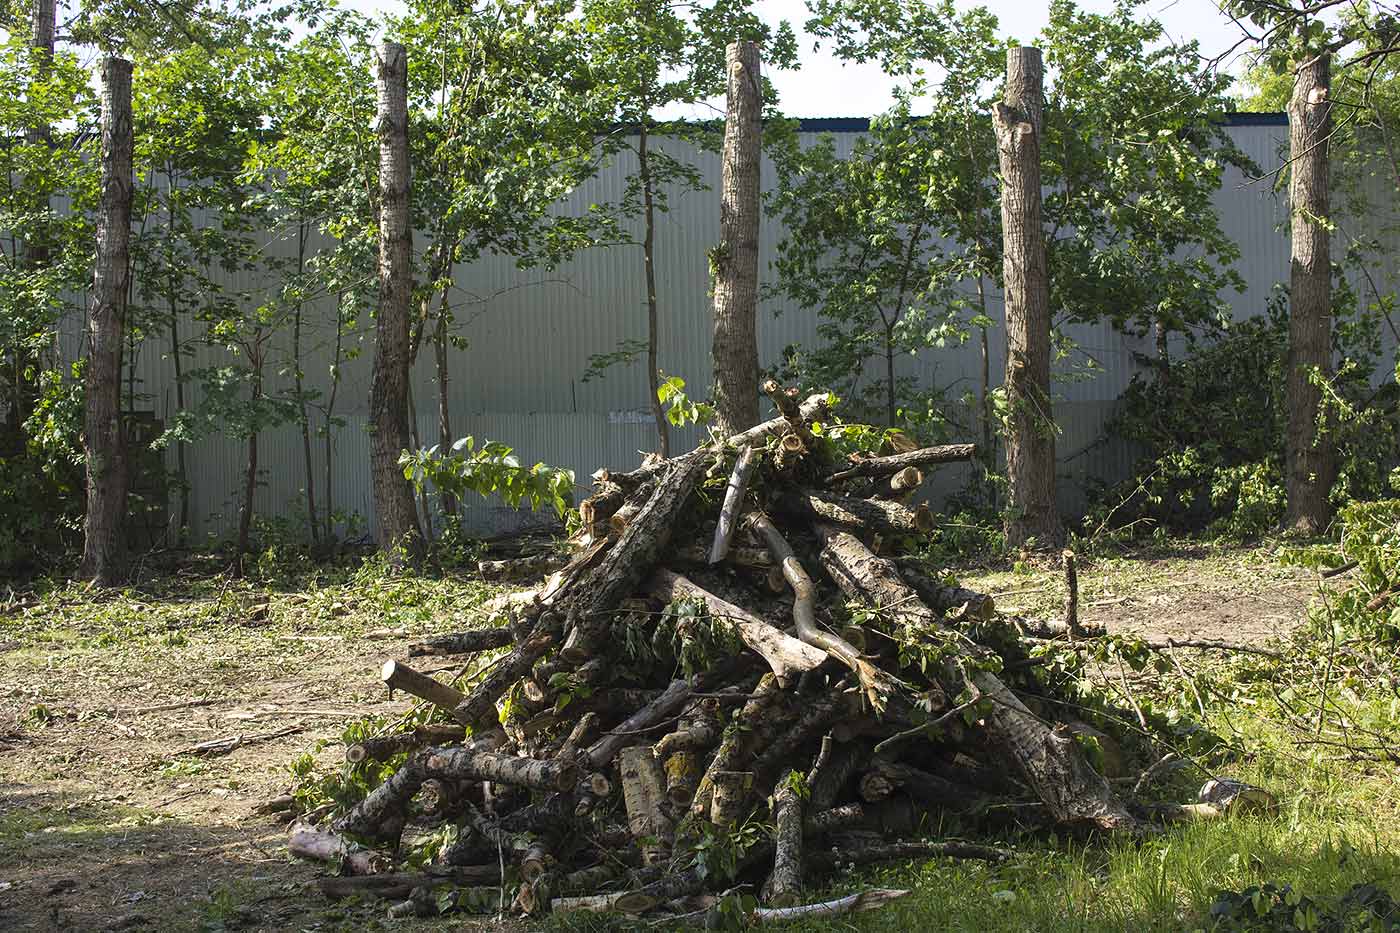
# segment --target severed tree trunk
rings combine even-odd
[[[972,460],[978,452],[974,444],[955,444],[921,448],[904,453],[861,460],[829,476],[828,483],[859,477],[877,477],[894,475],[909,468],[915,468],[955,462]]]
[[[571,595],[567,621],[578,646],[574,649],[579,661],[588,660],[593,646],[606,632],[611,623],[609,612],[630,595],[659,558],[690,495],[708,465],[704,452],[709,448],[701,448],[698,452],[669,462],[670,470],[657,480],[658,488],[623,533]]]
[[[756,331],[758,284],[758,237],[760,213],[761,92],[759,49],[752,40],[730,43],[726,51],[728,76],[727,107],[722,161],[720,242],[711,255],[714,286],[713,396],[716,404],[717,426],[722,434],[734,434],[758,423],[759,370]]]
[[[81,577],[107,587],[118,583],[124,571],[126,544],[123,536],[128,480],[126,443],[120,415],[120,366],[128,287],[133,140],[131,106],[131,62],[111,56],[102,64],[101,121],[102,188],[96,239],[96,261],[88,324],[89,355],[85,376],[84,448],[87,496]]]
[[[773,793],[773,813],[775,850],[774,867],[763,889],[763,897],[768,904],[779,907],[791,906],[800,900],[803,877],[803,845],[804,841],[803,802],[790,772],[778,780]]]
[[[1011,411],[1007,447],[1009,514],[1006,529],[1008,542],[1015,547],[1034,537],[1042,545],[1057,541],[1061,533],[1055,498],[1055,449],[1050,392],[1050,310],[1046,247],[1042,223],[1042,189],[1040,165],[1040,136],[1043,126],[1043,63],[1040,49],[1017,46],[1007,51],[1007,78],[1004,101],[995,103],[993,115],[1002,180],[1002,215],[1004,247],[1005,316],[1007,347],[1005,384]]]
[[[1289,105],[1291,245],[1289,343],[1286,380],[1287,402],[1286,527],[1307,536],[1322,533],[1332,519],[1328,496],[1337,474],[1334,440],[1319,429],[1321,389],[1310,381],[1314,370],[1328,378],[1332,373],[1331,346],[1331,277],[1329,233],[1329,141],[1332,130],[1330,87],[1330,55],[1322,54],[1303,62],[1298,69]]]
[[[933,530],[934,522],[931,512],[923,504],[912,510],[896,502],[884,500],[863,499],[815,490],[793,490],[776,500],[781,510],[816,520],[831,521],[849,527],[896,535],[925,535]]]
[[[1088,763],[1072,735],[1060,727],[1052,728],[1034,714],[993,674],[978,667],[979,659],[964,649],[961,658],[953,657],[937,677],[947,696],[977,695],[988,700],[985,721],[988,736],[1060,822],[1087,822],[1104,829],[1132,828],[1137,825],[1104,779]],[[882,609],[891,625],[902,627],[907,634],[941,629],[939,619],[901,579],[893,563],[873,555],[858,539],[834,526],[818,526],[823,566],[845,594]]]
[[[414,555],[421,549],[422,539],[413,492],[399,465],[400,454],[409,446],[408,411],[409,324],[412,294],[411,235],[409,224],[409,158],[407,115],[407,56],[403,44],[385,41],[379,48],[376,63],[378,102],[377,122],[380,144],[379,237],[379,305],[370,395],[371,475],[380,548],[391,554],[401,547]]]

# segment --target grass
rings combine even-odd
[[[355,709],[369,715],[397,715],[407,704],[387,705],[374,677],[380,659],[409,637],[453,628],[494,590],[454,576],[394,576],[372,563],[331,568],[266,561],[261,578],[237,583],[197,567],[153,575],[141,585],[97,599],[83,587],[45,582],[12,601],[0,624],[0,740],[20,743],[0,757],[0,876],[27,891],[20,904],[47,912],[44,889],[74,872],[100,886],[69,893],[69,927],[83,929],[133,891],[149,893],[136,908],[163,930],[377,928],[383,905],[328,905],[304,886],[319,870],[282,861],[281,828],[250,814],[252,805],[286,788],[288,763],[316,739],[334,738],[344,718],[309,719],[306,733],[213,760],[172,753],[215,731],[263,730],[282,724],[225,719],[226,708],[257,709],[259,704]],[[891,866],[843,877],[823,893],[841,894],[873,885],[909,888],[914,894],[878,912],[797,927],[804,930],[1101,931],[1210,929],[1209,910],[1218,893],[1275,881],[1326,903],[1362,882],[1400,893],[1400,776],[1392,766],[1338,760],[1327,746],[1302,746],[1274,712],[1270,679],[1280,676],[1268,661],[1188,658],[1190,686],[1177,670],[1133,678],[1141,700],[1160,709],[1193,703],[1198,688],[1208,703],[1208,726],[1231,739],[1233,755],[1210,763],[1218,772],[1272,789],[1281,801],[1278,815],[1181,825],[1137,840],[1017,835],[997,839],[1020,853],[1005,865],[937,860]],[[1234,598],[1237,610],[1294,612],[1308,579],[1276,563],[1271,550],[1175,544],[1144,553],[1081,557],[1081,606],[1116,625],[1153,627],[1169,617],[1202,618]],[[968,569],[962,579],[1027,612],[1056,613],[1063,597],[1059,568],[1047,564]],[[1387,693],[1364,680],[1347,680],[1357,718],[1399,731]],[[1163,800],[1190,800],[1203,775],[1182,773],[1153,791]],[[212,706],[133,717],[127,711],[183,698],[215,700]],[[395,923],[394,929],[461,928],[463,918]],[[616,918],[592,918],[554,926],[614,930]],[[13,919],[13,892],[0,889],[0,928]],[[402,633],[383,643],[368,638],[383,629]],[[1308,661],[1282,669],[1305,677]]]

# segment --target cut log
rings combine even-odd
[[[392,858],[385,853],[363,849],[353,845],[337,834],[324,832],[306,824],[299,823],[292,826],[288,838],[288,851],[295,857],[337,864],[345,875],[370,875],[385,872],[391,869],[393,864]]]
[[[775,567],[777,563],[766,549],[732,544],[727,553],[726,561],[729,565],[760,570],[767,570]],[[672,556],[677,563],[703,565],[708,565],[708,553],[700,541],[678,543],[672,550]]]
[[[663,813],[662,807],[667,798],[665,782],[660,763],[656,760],[648,746],[633,746],[621,750],[619,754],[619,767],[625,808],[627,813],[629,830],[641,847],[644,864],[657,864],[669,858],[672,823]]]
[[[692,816],[697,819],[707,819],[711,813],[716,774],[723,772],[734,771],[743,757],[747,739],[753,735],[761,723],[772,718],[771,713],[781,700],[782,690],[776,676],[770,673],[764,675],[746,701],[735,721],[724,731],[719,745],[699,785],[691,806]]]
[[[597,653],[592,647],[608,632],[613,608],[634,592],[644,576],[650,572],[668,542],[694,487],[706,469],[708,461],[705,456],[688,455],[678,460],[658,481],[657,489],[619,539],[570,592],[567,625],[571,634],[578,633],[576,649],[584,654],[578,661],[585,661]]]
[[[709,564],[717,564],[723,560],[728,552],[737,527],[747,486],[756,462],[753,447],[745,446],[740,450],[728,484],[708,559]]]
[[[796,395],[796,390],[785,390],[775,380],[767,380],[762,388],[772,401],[782,418],[786,420],[789,431],[798,439],[805,450],[814,450],[816,446],[813,436],[801,411]]]
[[[450,713],[465,699],[465,694],[453,688],[415,670],[402,662],[389,659],[382,667],[381,678],[391,694],[397,689],[431,703],[441,709]]]
[[[507,647],[515,640],[510,627],[502,626],[458,633],[429,639],[409,645],[407,651],[408,657],[463,655]]]
[[[927,607],[939,613],[954,612],[965,607],[968,617],[984,621],[994,618],[996,614],[995,600],[991,596],[971,589],[943,584],[909,567],[905,562],[898,562],[900,575],[917,594]]]
[[[630,914],[639,914],[644,913],[661,902],[659,898],[637,891],[622,891],[584,896],[554,898],[551,903],[550,912],[555,915],[563,915],[581,912],[604,913],[615,911]]]
[[[624,505],[608,519],[608,529],[611,534],[620,535],[634,521],[641,510],[642,504],[631,502]]]
[[[972,813],[986,803],[986,798],[971,787],[950,781],[902,762],[894,762],[878,757],[869,763],[869,768],[861,779],[860,788],[862,799],[873,802],[887,797],[896,790],[901,790],[916,802],[928,808],[953,813]]]
[[[750,771],[712,771],[708,775],[712,783],[712,798],[710,804],[709,820],[717,827],[726,828],[738,822],[745,814],[753,785],[754,774]]]
[[[998,749],[1016,768],[1057,819],[1063,822],[1088,822],[1104,829],[1135,829],[1137,824],[1103,778],[1094,771],[1067,730],[1052,729],[1030,711],[995,675],[979,668],[976,657],[966,657],[967,664],[948,663],[938,674],[944,693],[950,696],[968,695],[986,698],[990,707],[985,716],[987,734]],[[937,616],[900,577],[892,562],[876,557],[853,535],[833,525],[818,525],[817,532],[823,543],[821,560],[828,573],[846,595],[879,607],[892,623],[908,632],[935,631],[942,626]]]
[[[489,864],[440,869],[427,873],[388,873],[359,876],[325,877],[319,880],[318,884],[323,894],[333,899],[338,899],[356,896],[369,896],[387,899],[406,899],[412,890],[419,887],[438,888],[442,887],[498,884],[501,879],[499,865]]]
[[[690,751],[681,750],[672,753],[664,758],[663,768],[665,775],[665,797],[672,804],[681,808],[688,807],[693,799],[700,776],[698,756]]]
[[[493,667],[487,675],[452,711],[453,717],[463,724],[474,728],[494,723],[496,716],[495,702],[514,684],[528,674],[536,661],[553,646],[557,638],[559,621],[557,615],[546,611],[540,617],[531,634]]]
[[[661,460],[644,464],[636,470],[624,473],[607,472],[608,480],[617,483],[625,488],[636,489],[643,483],[654,478],[665,470],[669,464],[677,464],[695,458],[702,459],[712,451],[707,447],[702,447],[672,460]],[[780,416],[760,423],[751,428],[731,436],[724,442],[726,446],[739,450],[745,446],[760,447],[771,437],[778,436],[791,429],[786,418]],[[823,422],[830,419],[829,396],[823,393],[811,395],[800,404],[799,411],[804,423]]]
[[[763,889],[763,898],[769,905],[781,907],[795,904],[799,900],[803,882],[803,806],[795,781],[799,776],[794,772],[790,772],[778,780],[773,793],[773,810],[775,851],[774,866]]]
[[[523,582],[542,578],[566,566],[570,560],[570,555],[545,552],[538,554],[505,560],[481,561],[477,564],[478,573],[485,580],[493,582]]]
[[[890,475],[909,467],[921,468],[941,464],[973,460],[976,455],[976,446],[972,444],[957,444],[921,448],[909,452],[861,460],[828,476],[827,482],[838,482],[852,478]]]
[[[832,522],[850,529],[865,530],[887,535],[927,535],[933,528],[933,518],[926,505],[921,505],[912,510],[898,503],[883,500],[863,499],[826,492],[800,490],[781,495],[776,502],[779,509],[810,521]]]
[[[416,798],[423,813],[432,817],[440,817],[452,810],[464,797],[462,785],[458,782],[449,781],[432,778],[424,781],[420,788]]]
[[[581,770],[572,762],[515,757],[465,748],[440,747],[427,749],[421,756],[420,768],[425,775],[440,778],[481,780],[542,790],[571,790],[581,777]]]
[[[673,680],[665,691],[591,746],[585,756],[590,768],[599,769],[606,767],[621,750],[628,746],[645,744],[650,755],[650,741],[646,736],[647,732],[665,723],[679,712],[690,697],[692,690],[690,683],[683,679]]]
[[[875,477],[853,492],[859,498],[885,499],[905,503],[923,483],[925,478],[923,473],[915,467],[906,467],[888,476]]]
[[[711,593],[680,574],[661,568],[653,577],[648,590],[652,595],[667,603],[678,598],[698,599],[704,603],[712,616],[726,619],[733,623],[739,636],[750,648],[763,657],[776,676],[786,683],[806,671],[814,669],[827,659],[826,651],[785,634],[746,610]]]
[[[410,732],[395,735],[372,737],[346,747],[345,756],[347,763],[356,764],[365,761],[383,762],[399,754],[409,753],[430,745],[464,741],[465,731],[463,726],[446,724],[430,724],[417,727]],[[504,741],[505,737],[502,733],[499,740]]]

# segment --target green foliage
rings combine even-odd
[[[676,657],[683,673],[688,677],[700,672],[711,670],[722,660],[733,657],[744,650],[744,644],[732,620],[711,615],[705,603],[700,600],[683,598],[668,603],[657,622],[659,630],[671,632],[670,654]]]
[[[706,823],[700,825],[698,838],[692,843],[692,866],[702,878],[730,879],[734,878],[745,855],[756,845],[770,838],[770,827],[756,816],[751,816],[743,822],[727,828],[719,827]]]
[[[1256,537],[1277,526],[1284,513],[1283,464],[1287,417],[1283,386],[1289,332],[1282,293],[1277,294],[1264,315],[1231,325],[1220,339],[1198,345],[1191,354],[1164,367],[1150,377],[1136,376],[1122,397],[1122,409],[1108,427],[1109,435],[1135,444],[1144,454],[1131,481],[1104,492],[1086,521],[1086,527],[1111,527],[1137,533],[1152,527],[1240,538]],[[1368,364],[1344,365],[1324,389],[1341,458],[1341,474],[1332,495],[1337,502],[1385,495],[1398,434],[1393,417],[1385,414],[1397,392],[1393,385],[1375,389],[1370,381]],[[1362,333],[1338,327],[1336,350],[1343,358],[1367,360]]]
[[[475,438],[469,436],[458,439],[447,452],[435,445],[423,450],[402,452],[400,463],[406,476],[420,491],[428,484],[457,496],[470,493],[486,497],[497,495],[510,507],[515,508],[527,501],[536,512],[544,505],[551,506],[561,519],[571,506],[574,482],[573,471],[538,463],[529,468],[523,467],[509,446],[488,440],[477,450]]]
[[[693,402],[685,392],[686,382],[678,376],[663,377],[656,392],[658,399],[665,407],[667,420],[673,425],[681,427],[693,424],[707,424],[712,421],[715,415],[715,408],[707,402]]]
[[[1322,903],[1294,889],[1292,885],[1266,882],[1235,892],[1222,892],[1210,907],[1211,931],[1234,933],[1387,933],[1400,928],[1400,905],[1385,891],[1372,884],[1356,884],[1334,903]]]
[[[1323,570],[1353,563],[1357,566],[1351,575],[1356,584],[1332,597],[1312,614],[1313,637],[1326,641],[1345,639],[1354,646],[1361,657],[1388,655],[1400,641],[1400,599],[1393,598],[1400,581],[1400,499],[1350,502],[1341,509],[1338,519],[1340,533],[1336,544],[1286,549],[1281,556],[1285,563]]]

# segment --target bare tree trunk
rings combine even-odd
[[[169,312],[169,324],[177,410],[183,412],[185,408],[185,399],[182,348],[179,327],[180,291],[174,263],[170,262],[167,267],[166,296]],[[176,439],[177,478],[180,498],[177,544],[182,547],[186,544],[188,535],[190,502],[190,488],[187,464],[187,446],[185,441]],[[168,163],[166,173],[170,186],[167,198],[174,198],[178,189],[178,174]],[[174,224],[174,205],[170,202],[168,216],[167,241],[173,236]],[[173,256],[173,247],[168,245],[167,253]]]
[[[756,332],[761,131],[760,66],[758,47],[753,41],[739,41],[727,46],[728,87],[721,188],[720,243],[712,255],[714,290],[713,392],[720,434],[733,435],[758,423],[758,362]]]
[[[401,43],[383,42],[377,55],[378,130],[380,141],[379,307],[370,397],[371,466],[379,545],[387,553],[403,547],[412,556],[420,551],[422,542],[413,492],[399,465],[400,454],[408,445],[407,409],[410,305],[412,296],[411,239],[409,224],[409,158],[407,132],[407,55]]]
[[[1019,545],[1034,537],[1042,546],[1058,540],[1061,531],[1055,500],[1055,448],[1050,393],[1050,314],[1046,247],[1042,225],[1040,138],[1043,122],[1043,63],[1039,48],[1017,47],[1007,51],[1007,81],[1003,100],[994,106],[993,116],[1002,178],[1002,206],[1007,354],[1005,383],[1011,410],[1007,449],[1007,463],[1010,513],[1006,525],[1008,544]]]
[[[244,493],[239,516],[239,523],[231,574],[236,578],[241,578],[244,573],[244,559],[248,549],[257,479],[259,448],[259,432],[255,426],[249,431],[244,482]],[[253,371],[251,406],[254,412],[261,403],[263,394],[263,333],[259,330],[254,333],[250,361]]]
[[[319,524],[316,504],[314,474],[309,416],[304,393],[304,373],[302,367],[301,338],[303,325],[304,303],[299,296],[294,313],[292,348],[292,360],[295,386],[302,436],[309,529],[312,542],[319,540]],[[297,271],[300,290],[300,279],[304,271],[308,233],[306,217],[299,219],[297,247]]]
[[[886,326],[884,336],[885,344],[886,388],[886,426],[892,428],[896,426],[897,403],[895,380],[894,348],[893,326]]]
[[[340,380],[340,368],[343,354],[344,326],[342,307],[345,295],[341,292],[337,294],[335,311],[336,329],[331,374],[331,386],[325,409],[324,464],[325,537],[329,541],[334,535],[333,492],[334,462],[334,442],[332,433],[334,426],[334,412]]]
[[[638,160],[644,207],[644,227],[643,255],[647,297],[648,341],[647,368],[647,381],[649,402],[658,433],[658,452],[664,458],[669,458],[669,426],[658,395],[659,370],[658,361],[659,330],[654,260],[654,235],[655,229],[653,187],[650,163],[646,109],[645,104],[639,131]]]
[[[1329,138],[1331,131],[1330,56],[1323,54],[1303,63],[1298,70],[1289,104],[1290,144],[1291,265],[1290,286],[1290,337],[1286,379],[1288,416],[1287,435],[1287,527],[1302,534],[1320,534],[1331,521],[1328,493],[1337,475],[1333,440],[1319,429],[1321,390],[1310,381],[1315,369],[1324,377],[1331,376],[1331,280],[1329,232]]]
[[[990,350],[989,329],[983,325],[980,329],[980,374],[979,397],[979,417],[982,439],[981,452],[989,473],[995,466],[994,424],[995,420],[990,401]],[[979,270],[977,282],[977,290],[980,313],[986,318],[986,293],[985,278]]]
[[[435,358],[438,387],[439,444],[442,451],[449,451],[454,441],[450,421],[449,376],[448,290],[444,288],[440,299],[435,337]],[[445,521],[455,521],[458,515],[458,501],[451,492],[443,491],[440,495],[439,502]]]
[[[126,543],[123,537],[128,475],[125,438],[120,413],[120,363],[128,283],[133,141],[131,109],[131,62],[111,56],[102,63],[102,189],[96,239],[96,261],[88,324],[89,357],[85,376],[84,446],[87,496],[84,548],[80,576],[105,586],[117,584],[124,571]]]

